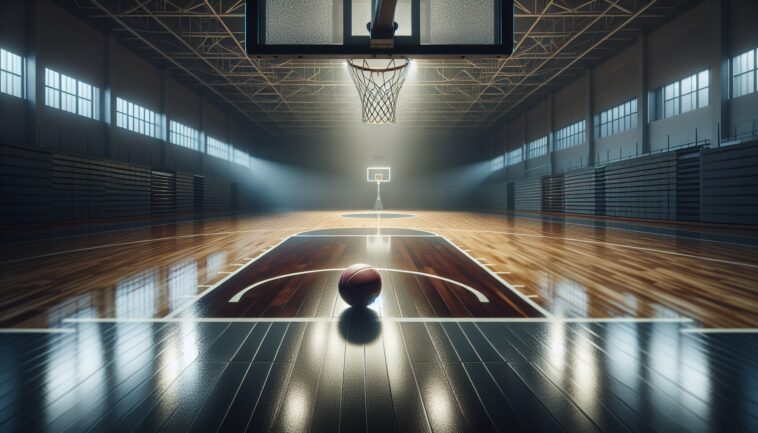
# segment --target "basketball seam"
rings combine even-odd
[[[348,278],[343,284],[346,285],[348,285],[355,276],[362,272],[366,270],[373,269],[371,266],[367,265],[364,267],[363,267],[356,271],[351,275]]]

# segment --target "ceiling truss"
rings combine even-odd
[[[298,131],[305,132],[354,124],[361,121],[358,97],[343,60],[284,59],[280,60],[249,58],[244,51],[244,0],[74,0],[76,11],[99,26],[113,30],[119,38],[142,55],[164,65],[176,74],[260,127],[272,133]],[[475,131],[494,126],[515,117],[549,93],[579,77],[584,70],[634,42],[642,30],[661,23],[665,18],[695,0],[515,0],[516,51],[508,58],[418,60],[403,88],[398,105],[398,123],[412,128],[465,131]]]

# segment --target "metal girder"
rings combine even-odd
[[[244,0],[74,0],[77,13],[101,26],[108,27],[144,56],[166,65],[189,82],[210,90],[220,102],[271,132],[301,132],[334,128],[360,122],[360,107],[357,94],[343,61],[302,59],[267,60],[248,58],[244,48]],[[553,90],[579,77],[585,68],[593,66],[634,41],[641,30],[656,25],[677,10],[699,0],[516,0],[514,4],[516,50],[510,58],[444,59],[417,61],[400,94],[397,122],[411,128],[444,130],[478,131],[514,117]]]

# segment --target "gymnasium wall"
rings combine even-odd
[[[343,130],[321,136],[299,136],[281,137],[264,148],[259,149],[253,170],[255,178],[267,183],[266,191],[260,192],[268,207],[282,209],[372,209],[376,195],[376,185],[366,181],[366,168],[370,166],[391,166],[392,182],[382,184],[382,198],[386,209],[452,209],[476,206],[473,196],[476,186],[486,178],[489,165],[482,162],[477,139],[464,136],[413,136],[393,131],[401,126],[381,126],[357,127],[352,130]]]
[[[565,173],[507,181],[500,180],[487,183],[478,188],[478,199],[481,209],[494,212],[534,211],[663,220],[757,225],[758,221],[758,172],[754,169],[758,163],[758,140],[719,148],[693,147],[569,171]]]
[[[758,202],[758,191],[752,186],[753,178],[744,174],[758,133],[758,92],[731,98],[731,59],[747,50],[758,48],[758,37],[752,17],[758,16],[758,2],[735,0],[705,0],[664,25],[639,34],[633,44],[591,69],[580,72],[572,83],[546,93],[543,100],[495,128],[491,135],[495,144],[481,143],[492,150],[488,157],[492,161],[507,150],[518,149],[534,137],[533,131],[544,129],[545,121],[552,119],[548,156],[531,159],[493,171],[480,188],[480,205],[486,209],[543,210],[573,213],[673,220],[758,224],[752,204]],[[709,71],[709,105],[672,117],[656,120],[652,115],[655,89],[705,70]],[[638,100],[637,127],[598,138],[591,127],[598,113],[633,99]],[[554,132],[584,118],[588,127],[583,143],[558,151],[554,150]]]
[[[259,207],[256,186],[252,184],[248,169],[228,161],[208,156],[204,153],[169,143],[168,137],[154,138],[115,127],[115,96],[121,97],[164,115],[163,122],[175,120],[251,154],[256,140],[266,141],[266,134],[218,100],[197,90],[197,84],[175,76],[159,61],[148,61],[125,46],[115,34],[105,34],[48,0],[6,0],[0,3],[0,47],[27,58],[25,99],[0,93],[0,142],[2,189],[0,224],[16,224],[176,215],[189,216],[201,213],[225,213]],[[100,88],[104,105],[97,120],[45,106],[45,67]]]

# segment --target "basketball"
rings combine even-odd
[[[374,302],[381,292],[381,277],[378,271],[372,267],[366,264],[354,264],[343,271],[340,276],[338,284],[339,293],[343,300],[352,307],[363,308]]]

